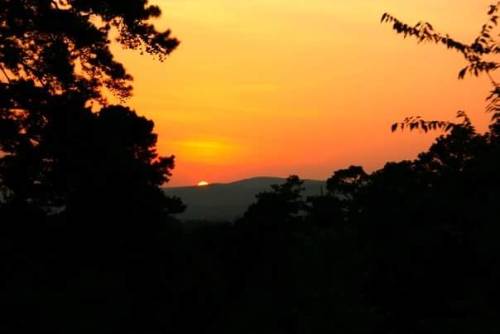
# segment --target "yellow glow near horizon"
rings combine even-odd
[[[205,187],[209,185],[210,184],[206,181],[202,181],[198,182],[197,186],[200,187]]]
[[[168,26],[181,41],[179,48],[162,64],[132,51],[116,50],[118,55],[135,79],[135,96],[129,103],[141,114],[154,120],[159,138],[159,153],[177,155],[171,185],[196,184],[200,178],[223,182],[258,175],[286,176],[293,173],[309,178],[326,178],[336,169],[353,164],[363,165],[369,170],[381,167],[388,160],[412,159],[429,145],[437,134],[390,133],[390,124],[412,114],[432,119],[453,119],[457,110],[466,110],[480,129],[484,129],[489,117],[483,111],[490,84],[484,78],[459,81],[456,76],[465,63],[459,54],[436,45],[419,45],[413,40],[397,36],[388,25],[380,25],[380,16],[387,11],[411,24],[423,19],[432,22],[435,28],[461,40],[471,41],[481,29],[490,0],[382,0],[378,1],[368,0],[251,0],[155,0],[163,9],[164,17],[154,23],[163,28]]]
[[[235,145],[216,139],[212,140],[202,139],[188,139],[174,143],[177,147],[176,153],[184,159],[182,160],[214,165],[223,165],[234,159],[240,152],[238,150]]]

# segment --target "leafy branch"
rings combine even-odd
[[[414,25],[410,25],[402,21],[388,13],[384,13],[381,18],[381,23],[385,23],[392,24],[392,29],[398,34],[403,35],[404,38],[409,37],[415,38],[419,43],[428,42],[443,45],[462,54],[467,62],[467,65],[458,72],[458,79],[464,79],[467,74],[477,77],[484,74],[488,77],[492,85],[492,89],[487,99],[488,103],[485,111],[492,114],[492,122],[500,121],[500,85],[494,78],[493,73],[500,67],[500,63],[494,59],[500,54],[500,45],[498,41],[499,34],[498,29],[500,6],[500,0],[489,6],[487,22],[483,25],[479,34],[472,43],[468,44],[457,40],[448,35],[436,31],[430,23],[421,21]],[[443,130],[447,132],[451,130],[456,124],[451,122],[441,121],[427,121],[418,116],[407,117],[407,118],[401,122],[392,125],[392,131],[399,129],[408,129],[412,130],[419,129],[425,132],[432,130]],[[465,112],[458,112],[458,117],[466,117]]]
[[[456,118],[463,120],[460,122],[440,121],[434,120],[430,121],[426,120],[419,116],[413,116],[407,117],[401,122],[394,123],[391,127],[392,132],[398,131],[398,129],[402,130],[409,129],[410,131],[417,130],[422,131],[426,133],[430,131],[441,130],[447,133],[457,127],[472,127],[472,123],[470,119],[467,114],[463,111],[458,111]]]

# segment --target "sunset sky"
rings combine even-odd
[[[140,113],[154,120],[159,138],[158,150],[163,155],[175,154],[178,162],[169,186],[193,185],[202,180],[210,182],[226,182],[254,176],[286,176],[294,173],[306,178],[325,179],[336,169],[355,164],[363,165],[368,170],[379,168],[388,160],[412,159],[430,144],[436,134],[390,133],[390,125],[406,116],[417,115],[434,119],[452,119],[457,110],[466,110],[479,128],[484,129],[488,120],[483,111],[489,87],[486,78],[457,80],[457,73],[465,64],[459,54],[434,45],[419,45],[413,40],[406,40],[392,32],[389,26],[380,24],[380,17],[386,11],[412,24],[422,19],[432,22],[435,28],[462,40],[469,41],[476,36],[485,20],[489,0],[171,0],[154,0],[163,8],[164,16],[155,23],[162,28],[169,26],[182,43],[169,59],[162,63],[133,52],[117,50],[118,55],[135,79],[135,95],[128,103]]]

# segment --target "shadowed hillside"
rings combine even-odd
[[[243,215],[248,206],[255,201],[255,195],[268,189],[271,185],[284,183],[285,179],[276,177],[257,177],[224,184],[214,184],[204,187],[190,186],[192,187],[186,187],[164,188],[166,195],[180,197],[187,207],[186,211],[178,216],[182,220],[196,220],[223,221],[232,220]],[[306,180],[304,183],[305,189],[304,196],[320,195],[325,185],[324,181],[314,180]]]

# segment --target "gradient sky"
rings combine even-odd
[[[165,15],[155,23],[161,28],[170,27],[182,43],[167,61],[162,63],[129,51],[115,50],[135,79],[135,95],[128,103],[140,113],[154,120],[159,138],[158,151],[163,154],[175,154],[177,163],[170,185],[192,185],[201,180],[212,182],[226,182],[253,176],[283,176],[297,174],[305,178],[325,179],[336,169],[359,163],[369,170],[382,167],[387,160],[415,159],[416,154],[429,146],[436,134],[390,133],[390,125],[406,116],[419,115],[431,119],[453,119],[457,110],[466,110],[480,129],[484,129],[488,120],[483,111],[489,87],[485,78],[457,81],[457,73],[465,64],[459,54],[434,45],[419,45],[413,40],[405,40],[379,21],[382,14],[387,11],[410,23],[424,19],[433,23],[435,28],[467,42],[476,36],[485,20],[490,0],[162,0],[150,1],[161,6]]]

